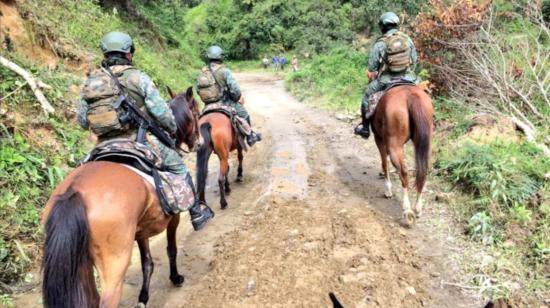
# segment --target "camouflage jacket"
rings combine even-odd
[[[222,63],[218,62],[212,62],[211,66],[215,74],[215,77],[217,81],[223,89],[224,93],[223,98],[223,103],[234,103],[238,102],[241,97],[241,92],[240,88],[238,84],[234,78],[231,71]],[[198,84],[197,86],[197,93],[198,91]]]
[[[405,72],[396,74],[384,71],[378,77],[379,81],[383,83],[388,83],[395,78],[399,78],[414,82],[417,82],[417,77],[414,71],[416,65],[418,60],[417,52],[413,42],[405,33],[404,35],[408,37],[409,47],[411,50],[410,57],[411,55],[411,66]],[[374,45],[371,50],[369,55],[368,64],[368,70],[371,72],[379,72],[383,65],[381,60],[386,49],[386,45],[383,40],[379,39]],[[397,29],[393,29],[384,34],[384,36],[388,36],[398,31]]]
[[[164,99],[162,99],[158,90],[148,75],[141,71],[130,66],[119,65],[110,66],[114,74],[118,77],[120,82],[126,89],[136,102],[138,108],[145,109],[152,119],[163,128],[170,133],[175,133],[177,129],[174,117],[170,108]],[[79,107],[77,113],[77,119],[80,125],[84,128],[88,128],[87,114],[88,108],[88,103],[81,97]]]

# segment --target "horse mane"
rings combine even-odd
[[[179,94],[171,101],[170,106],[171,110],[174,115],[177,128],[176,139],[176,146],[178,149],[185,140],[186,126],[187,124],[192,122],[192,113],[189,107],[187,97],[186,99],[186,94]]]

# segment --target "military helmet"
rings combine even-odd
[[[222,60],[224,55],[223,49],[221,47],[217,46],[213,45],[215,46],[210,46],[207,51],[207,58],[211,60]]]
[[[380,16],[379,22],[379,26],[382,28],[386,28],[390,26],[399,26],[400,24],[400,20],[398,16],[393,12],[386,12]]]
[[[128,34],[120,32],[115,31],[107,34],[102,38],[100,45],[101,51],[105,54],[112,52],[133,53],[135,50],[134,45],[132,39]]]

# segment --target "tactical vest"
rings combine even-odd
[[[88,104],[88,110],[86,116],[90,128],[95,135],[102,139],[109,137],[113,137],[131,133],[134,129],[128,125],[121,124],[119,120],[119,114],[114,105],[120,94],[120,89],[118,88],[109,74],[104,68],[100,68],[91,73],[85,83],[82,92],[82,97]],[[141,91],[139,87],[141,75],[139,70],[131,66],[116,65],[110,68],[121,84],[135,101],[137,107],[143,110],[145,105],[144,99],[141,95]]]
[[[224,76],[225,68],[223,64],[211,63],[212,73],[207,65],[201,71],[198,77],[197,86],[198,84],[198,93],[201,99],[205,104],[209,104],[218,102],[226,100],[226,94],[228,91],[226,82]]]
[[[385,50],[381,60],[383,61],[384,67],[383,71],[388,71],[392,73],[402,73],[406,71],[410,67],[411,63],[411,53],[409,44],[409,40],[408,36],[401,32],[397,31],[389,35],[385,35],[378,40],[385,42]]]

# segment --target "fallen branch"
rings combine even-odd
[[[0,65],[4,66],[24,78],[31,88],[36,98],[40,104],[45,114],[48,115],[54,112],[55,110],[51,104],[48,101],[40,89],[37,82],[31,75],[31,74],[16,64],[1,56],[0,57]]]
[[[527,141],[532,143],[540,149],[542,150],[545,155],[550,157],[550,150],[545,144],[537,143],[536,140],[536,132],[532,127],[525,123],[515,117],[512,117],[511,119],[516,128],[524,134]]]
[[[478,290],[481,288],[473,286],[465,285],[454,283],[449,282],[441,281],[441,284],[447,286],[451,286],[463,289],[470,290]]]

